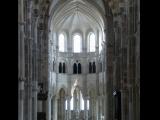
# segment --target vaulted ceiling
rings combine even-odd
[[[96,7],[93,5],[97,3],[95,3],[93,4],[85,0],[69,0],[71,1],[67,1],[60,5],[59,6],[56,10],[56,11],[53,12],[53,16],[51,22],[51,27],[60,30],[68,30],[73,31],[77,30],[86,31],[92,29],[92,30],[99,29],[103,29],[104,27],[104,17],[103,19],[104,12],[101,11],[104,11],[101,9]],[[51,13],[52,15],[52,12]]]

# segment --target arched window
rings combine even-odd
[[[73,46],[75,54],[76,53],[82,52],[81,51],[81,36],[77,34],[73,36],[73,40],[74,46]]]
[[[63,63],[63,73],[65,73],[65,63]]]
[[[89,104],[90,104],[88,99],[87,102],[87,110],[89,110]]]
[[[89,64],[89,73],[92,73],[92,65],[90,61]]]
[[[65,102],[65,110],[69,110],[67,108],[67,99]]]
[[[73,110],[73,105],[74,107],[73,102],[73,98],[72,96],[70,103],[70,109]]]
[[[80,110],[84,110],[84,101],[83,96],[80,90]]]
[[[73,68],[73,74],[77,74],[77,65],[78,64],[74,63]]]
[[[95,34],[94,33],[90,33],[89,36],[89,51],[91,52],[95,52]]]
[[[62,116],[61,113],[65,113],[65,92],[63,88],[61,88],[61,90],[59,92],[58,107],[58,120],[64,120],[65,119],[65,115],[63,114]]]
[[[82,73],[81,72],[81,65],[82,64],[78,63],[78,74]]]
[[[64,36],[65,35],[61,34],[59,36],[59,50],[60,52],[64,52]]]
[[[76,87],[72,95],[71,104],[70,102],[71,106],[71,110],[84,110],[84,101],[83,96],[81,90],[77,87]]]
[[[59,73],[62,73],[62,63],[60,61],[59,66]]]
[[[96,66],[94,61],[93,64],[93,73],[96,73]]]

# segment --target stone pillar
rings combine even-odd
[[[54,100],[54,105],[53,112],[54,112],[53,116],[53,120],[57,120],[59,118],[57,117],[58,111],[58,99],[55,95]]]
[[[57,99],[57,120],[61,120],[61,115],[60,110],[61,112],[60,103],[60,99]]]
[[[85,120],[87,120],[87,101],[85,97],[84,102],[84,106],[85,116]]]
[[[18,118],[19,120],[23,120],[23,116],[24,112],[23,110],[24,108],[23,103],[24,105],[24,80],[19,80],[19,95],[20,99],[19,97],[19,101],[18,105],[19,103],[18,111],[19,109]]]
[[[87,101],[89,98],[90,97],[86,96],[84,98],[84,106],[85,116],[85,120],[88,120],[88,114],[87,105]]]
[[[98,96],[98,120],[101,120],[101,108],[102,110],[101,102],[101,98],[102,97]]]
[[[19,59],[18,64],[19,62],[19,72],[18,70],[20,79],[23,77],[25,77],[25,56],[24,47],[25,49],[24,40],[24,13],[23,8],[24,10],[24,4],[23,0],[20,0],[19,7],[19,16],[20,14],[19,19],[19,41],[18,39],[19,43],[19,46],[18,44],[19,48],[18,47],[19,51],[18,49],[19,54],[18,52]]]
[[[34,110],[33,113],[34,111],[34,115],[33,119],[36,120],[37,120],[37,94],[38,90],[37,85],[37,81],[34,81],[34,86],[33,93],[34,99],[33,103],[34,101],[34,106],[32,106]]]
[[[128,71],[127,69],[128,73],[127,76],[128,78],[129,96],[128,100],[129,98],[129,120],[134,120],[135,115],[136,116],[135,112],[136,113],[135,109],[136,103],[135,104],[136,99],[134,98],[136,98],[135,91],[135,81],[136,77],[135,79],[136,73],[136,53],[135,53],[136,51],[135,46],[136,46],[135,42],[136,44],[136,39],[134,36],[130,38],[128,48]]]
[[[88,99],[90,104],[89,106],[90,114],[89,118],[92,118],[92,120],[95,120],[96,118],[95,105],[96,105],[95,102],[95,97],[91,96],[93,97],[91,97]]]
[[[49,96],[48,97],[46,101],[46,120],[51,120],[51,100]]]
[[[32,100],[33,96],[33,92],[32,91],[33,85],[32,81],[31,81],[29,89],[30,93],[29,91],[30,96],[29,94],[30,98],[29,96],[29,111],[30,109],[29,114],[29,119],[32,120],[32,116],[33,108],[32,110],[33,106],[32,102],[33,104],[33,98]]]
[[[61,105],[62,109],[62,120],[66,119],[65,118],[65,98],[63,98],[61,99],[61,103],[62,107]]]
[[[103,99],[102,103],[103,109],[102,113],[103,117],[103,120],[105,120],[105,96],[102,96],[102,101]]]
[[[100,99],[100,113],[99,111],[100,115],[100,120],[102,120],[103,107],[103,99],[101,95],[99,99]]]
[[[97,43],[95,45],[96,49],[96,53],[98,56],[99,52],[99,40],[100,42],[99,35],[99,30],[97,30],[96,33],[96,38],[94,39],[96,39],[95,43]]]
[[[89,48],[88,47],[88,38],[87,40],[88,34],[86,32],[84,35],[84,53],[88,53],[87,52]]]
[[[27,109],[28,115],[28,120],[32,120],[32,41],[33,43],[32,35],[31,30],[32,32],[32,5],[33,1],[27,1],[27,18],[26,22],[27,30],[28,35],[27,33],[28,48],[28,79],[27,77],[28,84],[27,82],[28,86],[28,111]]]
[[[24,88],[25,72],[25,56],[24,47],[25,49],[24,40],[24,9],[23,11],[24,7],[24,1],[22,0],[18,0],[18,27],[19,31],[18,29],[18,79],[19,77],[18,86],[18,95],[19,93],[18,98],[18,120],[23,120],[24,118],[24,106],[25,108],[24,103]]]
[[[30,80],[27,80],[25,84],[26,88],[26,99],[25,97],[26,102],[25,107],[27,108],[26,111],[25,116],[25,120],[32,120],[32,85]]]
[[[127,89],[123,89],[121,92],[121,98],[122,104],[121,102],[122,109],[121,107],[122,111],[122,120],[129,120],[129,113],[128,110],[129,112],[128,107],[129,107],[128,102],[129,104],[128,97],[128,90]]]
[[[107,15],[106,18],[108,21],[106,24],[107,24],[106,35],[107,33],[107,37],[106,40],[107,38],[106,46],[107,44],[106,49],[106,69],[107,67],[106,74],[107,78],[106,79],[106,119],[108,120],[112,120],[113,118],[113,99],[112,94],[113,90],[112,92],[113,88],[113,47],[114,35],[113,26],[114,28],[113,23],[113,16],[111,12],[110,8],[106,2],[106,7],[108,14],[105,15]]]
[[[53,112],[54,114],[53,107],[53,97],[51,97],[51,111],[50,116],[51,116],[50,120],[53,120]]]
[[[82,33],[81,36],[81,43],[82,41],[81,46],[82,53],[86,52],[85,51],[85,47],[86,49],[85,44],[85,37],[86,35]]]
[[[71,96],[68,96],[67,99],[67,118],[66,116],[67,120],[69,120],[71,119],[71,115],[70,104]]]
[[[42,112],[42,102],[43,101],[39,100],[37,102],[37,112]]]

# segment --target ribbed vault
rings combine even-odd
[[[88,2],[89,1],[77,0],[70,0],[72,1],[67,1],[61,4],[60,5],[56,10],[57,11],[51,11],[50,16],[50,21],[49,25],[52,30],[53,28],[57,30],[62,29],[70,29],[70,31],[75,31],[73,30],[79,29],[83,31],[85,31],[89,29],[93,29],[92,30],[99,28],[97,29],[103,30],[104,26],[104,13],[100,12],[93,4]]]

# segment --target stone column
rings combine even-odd
[[[58,97],[56,95],[54,98],[54,109],[53,107],[54,115],[53,113],[54,117],[53,115],[53,120],[57,120],[58,119],[57,114],[58,116]]]
[[[30,96],[29,94],[30,98],[29,96],[29,107],[30,113],[29,111],[30,120],[32,120],[33,106],[34,108],[33,104],[34,100],[33,102],[33,94],[32,90],[33,86],[33,81],[31,81],[29,89],[30,93],[29,91]]]
[[[57,120],[61,120],[60,117],[60,99],[57,99]]]
[[[18,31],[18,75],[19,79],[18,84],[19,82],[18,88],[19,86],[18,91],[19,93],[18,98],[19,96],[18,101],[18,120],[23,120],[24,116],[24,88],[25,72],[25,56],[24,47],[25,49],[24,42],[24,10],[23,12],[24,6],[24,1],[22,0],[18,0],[18,22],[19,22],[18,26],[19,30]]]
[[[94,102],[93,104],[94,98],[92,97],[90,97],[89,101],[91,102],[89,102],[91,106],[90,105],[91,109],[91,114],[90,115],[92,116],[89,116],[93,119],[91,120],[94,120]]]
[[[71,118],[70,113],[71,115],[70,104],[71,96],[68,96],[67,99],[67,118],[66,116],[67,120],[70,120]]]
[[[97,30],[96,33],[96,38],[94,39],[96,39],[95,43],[97,43],[95,45],[96,49],[96,53],[98,56],[99,52],[99,40],[100,42],[99,35],[99,30]]]
[[[85,97],[84,100],[84,106],[85,116],[85,120],[87,120],[87,101]]]
[[[30,80],[26,80],[25,87],[26,85],[26,92],[25,90],[26,95],[25,102],[26,102],[25,107],[26,107],[26,111],[24,112],[27,112],[23,115],[25,115],[25,118],[23,119],[28,120],[32,120],[32,85]]]
[[[33,1],[27,1],[27,18],[26,22],[27,30],[28,35],[27,33],[28,48],[28,79],[27,77],[28,85],[28,111],[27,109],[28,113],[28,120],[32,120],[32,41],[33,43],[32,35],[31,30],[32,32],[32,7]]]
[[[74,108],[72,109],[77,110],[77,106],[78,108],[77,103],[77,93],[75,89],[73,95],[73,100]]]
[[[23,112],[24,107],[23,109],[24,105],[23,107],[24,101],[24,80],[19,80],[19,93],[20,99],[19,97],[19,101],[18,105],[19,103],[18,111],[19,109],[18,118],[19,120],[23,120],[23,116],[24,110]]]
[[[106,26],[106,33],[107,35],[106,42],[107,40],[106,45],[107,45],[106,48],[106,64],[107,62],[106,66],[107,70],[106,71],[106,77],[107,75],[106,82],[106,119],[108,120],[112,120],[113,118],[113,98],[112,94],[113,90],[113,50],[114,36],[114,32],[113,27],[114,29],[113,19],[113,15],[111,11],[111,9],[108,4],[109,3],[105,2],[106,10],[107,13],[106,16],[107,21]]]
[[[88,49],[88,39],[87,38],[88,34],[85,33],[84,36],[84,53],[87,53]]]
[[[128,102],[129,104],[128,99],[128,90],[127,89],[123,89],[122,91],[121,89],[121,98],[122,104],[121,102],[122,109],[121,107],[122,111],[122,120],[129,120],[129,115],[128,110],[129,112],[128,107],[129,107]]]
[[[42,102],[43,101],[39,100],[37,102],[37,112],[42,112]]]
[[[47,120],[51,120],[51,100],[49,96],[48,97],[46,101],[46,118]]]
[[[61,110],[62,120],[66,119],[65,118],[65,98],[61,98],[61,104],[60,102],[61,106]]]
[[[89,98],[90,97],[86,96],[84,98],[84,106],[85,116],[85,120],[88,120],[88,114],[87,105],[87,101]]]
[[[101,108],[102,110],[101,103],[101,98],[102,97],[98,96],[98,120],[101,120]]]
[[[51,115],[50,120],[53,120],[53,112],[54,114],[53,109],[53,97],[51,97],[51,106],[50,104],[51,108],[50,117]]]
[[[102,96],[102,113],[103,119],[101,120],[105,120],[105,104],[104,99],[105,101],[105,96]]]
[[[33,119],[36,120],[37,120],[37,94],[38,90],[37,85],[37,81],[34,81],[34,86],[33,93],[34,99],[33,103],[34,101],[34,106],[31,107],[35,107],[32,109],[34,109],[33,113],[34,111],[34,115]]]

